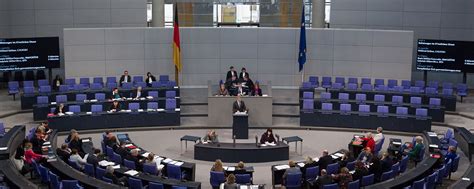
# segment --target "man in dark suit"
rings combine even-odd
[[[135,166],[137,170],[142,170],[142,165],[140,161],[140,157],[138,151],[138,149],[133,149],[131,150],[129,155],[127,155],[125,159],[127,159],[127,160],[135,162]]]
[[[322,169],[321,172],[321,176],[317,177],[317,179],[316,179],[314,184],[317,186],[318,186],[318,188],[322,189],[324,185],[331,184],[334,182],[331,175],[327,175],[327,173],[325,169]]]
[[[127,177],[123,176],[125,177],[118,178],[114,173],[114,169],[113,166],[107,166],[106,168],[106,172],[103,177],[107,178],[111,180],[112,180],[113,184],[115,184],[125,186],[127,185]]]
[[[334,163],[333,162],[333,160],[331,156],[329,155],[327,150],[324,150],[323,152],[323,156],[319,158],[318,165],[319,163],[319,168],[322,169],[326,169],[328,164]]]
[[[230,70],[227,72],[226,81],[227,81],[233,77],[233,76],[237,77],[237,73],[238,74],[235,70],[233,66],[230,66]]]
[[[121,143],[120,141],[120,145],[115,151],[116,153],[123,157],[126,157],[128,154],[128,149],[125,147],[126,143],[122,141]]]
[[[124,76],[123,74],[120,78],[120,85],[121,87],[123,83],[131,82],[131,76],[128,75],[128,71],[126,69],[124,72]]]
[[[95,167],[99,166],[98,165],[99,160],[100,162],[99,157],[100,153],[101,153],[100,149],[94,149],[94,154],[89,154],[86,161],[87,161],[87,163],[91,164]]]
[[[56,149],[56,152],[59,157],[64,161],[65,161],[66,163],[69,158],[71,154],[71,149],[69,149],[67,144],[62,144],[60,148]]]
[[[241,79],[241,80],[246,77],[250,78],[248,72],[246,72],[246,68],[244,67],[242,67],[241,72],[239,75],[239,79]]]
[[[248,109],[245,104],[243,100],[242,102],[240,95],[237,95],[236,100],[233,104],[233,113],[239,112],[243,112],[248,111]]]

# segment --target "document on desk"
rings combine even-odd
[[[142,154],[142,157],[148,157],[148,156],[150,153],[151,152],[146,152]]]
[[[174,165],[179,166],[181,166],[185,163],[183,162],[176,162]]]
[[[231,171],[235,171],[235,167],[231,166],[233,167],[228,167],[224,170]]]
[[[105,167],[111,165],[112,165],[112,166],[116,164],[114,162],[110,162],[105,160],[103,160],[98,163],[98,164],[103,167]]]
[[[131,176],[134,176],[138,174],[139,172],[135,170],[128,170],[130,171],[126,171],[125,174],[127,174]]]
[[[427,132],[427,134],[431,137],[437,137],[437,134],[433,132]]]
[[[338,152],[338,153],[333,154],[338,157],[342,157],[343,155],[343,154]]]
[[[303,162],[301,162],[297,164],[299,167],[304,167],[305,165],[305,163]]]
[[[401,145],[403,143],[399,142],[392,142],[392,144],[397,145]]]
[[[334,159],[338,159],[339,157],[333,154],[333,155],[330,156]]]
[[[265,142],[265,145],[268,146],[276,146],[276,144],[275,143],[271,143]]]
[[[162,161],[165,163],[169,163],[173,161],[172,159],[168,158]]]
[[[290,168],[290,166],[288,165],[279,165],[274,167],[278,170],[282,170]]]
[[[113,169],[120,169],[120,165],[119,164],[114,166],[113,165]]]

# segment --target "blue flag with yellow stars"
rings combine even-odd
[[[304,5],[302,9],[301,24],[300,36],[299,49],[298,58],[299,68],[299,72],[301,72],[306,61],[306,41],[305,22],[305,14]]]

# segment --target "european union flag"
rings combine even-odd
[[[299,72],[301,72],[306,61],[306,44],[305,19],[305,14],[304,5],[302,9],[301,24],[300,36],[299,49],[298,59],[299,65]]]

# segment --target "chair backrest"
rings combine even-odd
[[[348,187],[348,189],[359,189],[360,187],[360,181],[358,180],[354,180],[356,181],[349,182]]]
[[[120,88],[127,89],[132,89],[133,85],[133,83],[129,82],[125,83],[122,83],[122,87]]]
[[[406,107],[397,107],[396,110],[396,114],[401,115],[407,115],[408,113],[408,108]]]
[[[93,83],[96,84],[103,84],[103,78],[101,77],[94,77],[93,79]]]
[[[447,82],[443,82],[442,84],[442,88],[445,89],[452,89],[453,87],[453,83]]]
[[[331,99],[331,93],[327,92],[322,92],[320,95],[321,99],[326,99],[327,100]]]
[[[445,172],[444,177],[448,177],[451,172],[452,166],[452,162],[454,162],[450,159],[449,158],[448,163],[445,164],[446,168],[445,166]]]
[[[331,163],[333,164],[329,164],[328,163],[327,168],[326,170],[328,175],[334,174],[338,174],[337,173],[339,169],[339,163]]]
[[[68,159],[68,164],[72,167],[77,170],[80,170],[80,167],[79,167],[77,162],[75,161],[70,160],[72,159]]]
[[[402,80],[401,87],[402,85],[404,89],[409,89],[411,86],[411,81],[407,80]]]
[[[446,170],[446,166],[444,165],[439,169],[437,170],[438,174],[436,181],[438,183],[442,183]]]
[[[102,179],[104,181],[108,183],[109,183],[113,184],[113,180],[103,176]]]
[[[76,113],[80,113],[81,111],[81,107],[78,105],[70,105],[68,109],[69,109],[70,112]]]
[[[343,85],[345,84],[345,78],[343,77],[336,77],[335,79],[335,83],[339,83]]]
[[[59,103],[64,103],[68,101],[67,98],[67,96],[65,95],[56,95],[55,99],[56,97],[56,102]]]
[[[381,95],[377,94],[375,95],[374,96],[374,101],[377,102],[385,102],[385,95]]]
[[[8,88],[11,90],[18,90],[19,88],[19,82],[17,81],[12,81],[8,82]]]
[[[48,173],[50,180],[50,188],[53,189],[61,189],[61,183],[60,185],[59,177],[55,174],[53,172],[49,171]]]
[[[332,81],[332,78],[330,77],[322,77],[322,85],[330,85]]]
[[[143,185],[142,180],[133,178],[132,177],[128,177],[128,181],[129,189],[142,189],[143,187]]]
[[[48,86],[49,85],[49,81],[44,79],[40,80],[38,80],[38,86]]]
[[[416,108],[416,113],[415,115],[417,116],[424,117],[428,116],[428,110],[425,108]]]
[[[96,93],[94,94],[95,98],[96,99],[100,101],[106,100],[105,99],[105,93]]]
[[[343,112],[351,111],[351,104],[340,104],[340,111],[345,111]]]
[[[393,164],[391,169],[392,169],[394,175],[398,175],[400,172],[400,167],[401,169],[400,162],[395,163],[397,164]]]
[[[117,154],[118,153],[113,152],[112,159],[112,161],[118,164],[122,164],[122,159],[121,155]]]
[[[360,101],[361,102],[366,101],[366,94],[356,94],[356,101]]]
[[[157,88],[161,87],[161,82],[155,81],[153,81],[152,84],[152,88]]]
[[[90,84],[90,78],[80,78],[79,84],[88,85]]]
[[[329,184],[323,185],[322,189],[339,189],[338,183],[332,183],[334,184]]]
[[[375,86],[384,85],[385,85],[384,79],[375,79],[374,84]]]
[[[286,181],[286,186],[289,187],[300,187],[301,185],[302,174],[300,173],[289,173],[291,174],[287,174]]]
[[[403,173],[406,171],[408,163],[408,156],[404,156],[401,160],[400,162],[400,166],[399,170],[401,170],[398,172]]]
[[[331,88],[334,89],[342,89],[343,87],[344,86],[340,83],[332,83],[332,84]]]
[[[150,182],[148,184],[148,189],[164,189],[164,187],[162,183]]]
[[[5,127],[3,122],[0,122],[0,136],[4,136],[6,131],[5,132]]]
[[[314,97],[314,96],[313,92],[305,91],[307,92],[303,92],[303,99],[313,99]]]
[[[305,175],[305,180],[312,180],[316,179],[316,178],[319,174],[319,166],[313,166],[315,167],[310,167],[306,168]]]
[[[438,176],[438,171],[434,171],[433,173],[426,178],[426,187],[424,188],[429,189],[434,189],[436,184],[436,180]]]
[[[349,94],[347,93],[339,93],[338,95],[338,99],[341,100],[349,100]]]
[[[389,106],[377,106],[377,113],[384,113],[385,114],[389,112],[388,107]]]
[[[113,90],[111,89],[117,88],[118,84],[116,83],[107,83],[106,86],[109,90]]]
[[[371,85],[371,79],[369,78],[363,78],[361,79],[361,83],[362,85],[366,84]]]
[[[67,189],[74,189],[78,187],[76,186],[80,183],[76,180],[63,180],[61,181],[62,185],[62,188]]]
[[[331,103],[322,103],[322,110],[333,110],[333,104]]]
[[[156,163],[147,163],[143,164],[143,170],[146,174],[147,173],[154,175],[157,175],[158,173],[157,167]]]
[[[366,113],[370,112],[370,106],[368,105],[359,105],[358,111],[361,112],[366,112]]]
[[[138,103],[129,103],[129,110],[136,111],[140,108],[140,104]]]
[[[147,109],[158,109],[158,103],[156,102],[148,102],[147,105]]]
[[[319,83],[319,77],[317,76],[309,76],[309,81],[311,84],[315,84]]]
[[[441,99],[439,98],[429,98],[429,105],[434,106],[440,106],[441,104]]]
[[[166,98],[175,98],[176,96],[176,91],[172,90],[173,91],[166,91]]]
[[[76,94],[76,101],[78,102],[82,102],[87,99],[87,95],[85,94]]]
[[[94,166],[92,164],[86,163],[84,165],[84,172],[88,175],[92,177],[96,176],[95,175]]]
[[[251,182],[251,175],[249,174],[237,174],[235,175],[236,177],[236,183],[239,184],[251,184],[252,180]]]
[[[393,172],[392,170],[385,172],[381,175],[381,179],[379,180],[384,181],[392,178]]]
[[[41,182],[45,183],[49,183],[50,179],[49,178],[48,172],[49,172],[48,168],[44,167],[44,166],[40,164],[38,165],[39,173],[41,178]]]
[[[454,134],[452,129],[448,129],[445,134],[444,137],[446,139],[450,139],[454,138]]]
[[[421,97],[410,97],[410,103],[413,104],[419,105],[423,102],[422,101]]]
[[[421,80],[417,80],[416,82],[415,80],[415,86],[421,88],[422,90],[425,86],[425,82]]]
[[[178,166],[170,164],[168,164],[167,167],[167,175],[169,178],[178,179],[176,180],[181,180],[182,176],[181,172],[181,168]]]
[[[395,88],[393,87],[398,86],[398,80],[390,79],[389,78],[387,85],[389,88]]]
[[[369,174],[371,175],[363,176],[361,182],[361,186],[366,186],[370,185],[374,183],[374,174]]]
[[[453,89],[443,89],[442,91],[442,95],[449,96],[453,94]]]
[[[372,85],[368,84],[362,84],[361,89],[361,90],[366,91],[371,91],[373,89]]]
[[[34,81],[23,81],[23,87],[34,87]]]
[[[69,91],[69,86],[67,85],[60,85],[59,88],[60,93],[61,92],[65,92]]]
[[[428,94],[437,94],[437,92],[438,92],[436,88],[431,87],[427,87],[426,89],[425,87],[425,93]]]
[[[347,85],[347,89],[350,90],[357,90],[358,86],[358,84],[356,83],[348,83]]]
[[[73,85],[74,90],[77,91],[81,91],[85,89],[84,85],[80,84],[77,84]]]
[[[436,88],[437,90],[439,86],[439,82],[437,81],[428,81],[428,82],[427,86],[431,88]]]
[[[452,172],[456,172],[458,168],[460,159],[460,157],[458,154],[454,159],[452,164],[451,171]]]
[[[357,85],[358,83],[358,78],[348,78],[348,83],[355,84]]]
[[[101,169],[98,165],[95,170],[96,175],[95,173],[95,175],[97,179],[100,179],[105,175],[106,171],[106,170],[102,168]]]
[[[423,178],[417,181],[413,182],[412,187],[412,189],[424,189],[425,182],[425,178]]]
[[[91,106],[91,112],[102,112],[103,110],[103,109],[102,105],[99,104],[95,105],[97,104]]]
[[[125,167],[129,168],[130,169],[134,169],[135,171],[136,167],[135,162],[125,159],[123,161]]]
[[[304,99],[303,102],[303,110],[314,110],[314,100],[312,99]]]
[[[353,162],[349,162],[346,164],[346,168],[347,168],[351,171],[355,169],[355,165],[356,161],[351,161]]]
[[[37,96],[37,104],[48,104],[49,102],[49,97],[47,96]]]
[[[76,84],[76,80],[74,78],[70,78],[65,80],[65,84],[71,87]]]
[[[160,75],[159,77],[159,81],[169,81],[169,76],[167,75]]]
[[[103,87],[104,86],[100,83],[92,83],[90,87],[91,90],[101,90]]]
[[[403,96],[394,95],[393,97],[392,95],[392,103],[400,104],[403,103]]]
[[[176,107],[176,99],[166,99],[165,109],[168,110],[174,110]]]
[[[138,83],[139,82],[143,82],[143,76],[133,76],[133,82]]]
[[[106,83],[117,83],[116,78],[117,77],[107,77],[106,79]]]
[[[305,89],[310,89],[312,87],[312,83],[310,82],[303,82],[302,84],[302,88]]]
[[[149,91],[148,94],[148,96],[152,96],[154,98],[158,98],[158,93],[159,95],[158,91]]]

